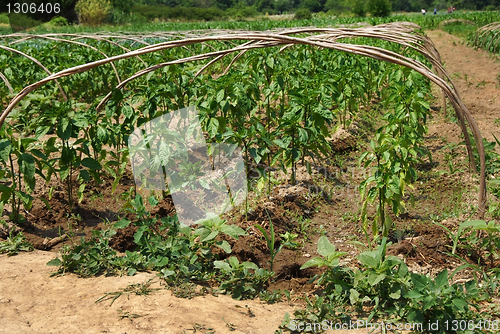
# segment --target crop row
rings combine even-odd
[[[110,177],[115,188],[125,172],[128,161],[128,138],[134,129],[164,114],[192,105],[196,106],[208,141],[217,143],[236,144],[243,150],[247,170],[253,164],[262,167],[260,173],[270,187],[271,177],[266,171],[270,166],[290,173],[290,182],[294,185],[297,163],[305,164],[308,168],[331,155],[328,139],[338,127],[348,127],[355,119],[360,107],[370,109],[374,102],[379,101],[388,123],[380,129],[371,143],[371,150],[361,156],[366,166],[375,166],[375,174],[364,182],[362,189],[366,203],[377,201],[377,221],[372,224],[373,234],[387,235],[391,223],[387,208],[398,214],[403,212],[405,189],[416,177],[415,164],[421,160],[424,153],[421,144],[429,111],[430,78],[445,89],[465,129],[465,118],[477,140],[480,136],[475,124],[453,89],[423,64],[431,64],[443,73],[434,50],[426,40],[409,33],[413,26],[391,25],[374,28],[333,30],[329,29],[301,29],[272,34],[227,34],[214,37],[200,33],[198,38],[179,40],[170,35],[152,34],[140,35],[77,35],[9,36],[10,47],[1,47],[0,65],[5,79],[1,88],[9,98],[20,91],[12,101],[1,100],[7,107],[1,119],[9,117],[4,125],[0,153],[4,182],[1,199],[3,204],[10,203],[12,219],[19,221],[21,207],[30,210],[37,176],[47,183],[55,177],[65,186],[70,212],[76,199],[81,200],[90,181],[98,185]],[[244,41],[250,38],[259,39],[269,47],[284,43],[284,48],[261,49],[261,45]],[[355,44],[331,42],[346,37]],[[484,186],[480,191],[480,206],[484,199]],[[155,164],[160,163],[162,152],[158,151]],[[227,57],[228,52],[239,52],[235,58]],[[34,90],[49,80],[44,89]],[[58,72],[47,77],[47,72]],[[316,47],[300,45],[308,43]],[[365,220],[365,232],[369,223]]]

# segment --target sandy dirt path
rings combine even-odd
[[[222,295],[215,297],[211,295],[189,299],[182,299],[174,297],[171,292],[163,288],[146,296],[131,294],[129,298],[121,296],[110,307],[110,300],[98,303],[94,302],[106,293],[120,290],[134,283],[143,283],[152,277],[156,282],[150,287],[159,288],[159,281],[154,274],[140,273],[134,276],[112,277],[79,278],[73,274],[57,277],[49,277],[56,267],[46,266],[47,262],[55,257],[55,253],[36,250],[30,253],[22,253],[14,257],[0,256],[0,333],[128,333],[194,333],[194,328],[198,326],[198,333],[210,332],[210,327],[214,333],[272,333],[280,324],[286,312],[292,311],[292,306],[285,304],[269,305],[256,301],[237,301],[228,296]],[[127,318],[119,319],[122,312],[142,316],[131,320]],[[225,322],[234,324],[234,332],[228,328]],[[245,305],[254,313],[252,318]]]
[[[455,84],[464,103],[475,119],[481,131],[483,137],[490,141],[494,141],[493,134],[500,140],[500,64],[494,57],[481,49],[475,50],[471,47],[466,45],[462,39],[439,30],[437,31],[428,31],[427,35],[431,38],[440,54],[446,70]],[[459,126],[456,127],[456,133],[460,132]],[[494,120],[498,120],[496,124]]]

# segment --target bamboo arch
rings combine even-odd
[[[15,49],[5,46],[0,45],[0,49],[3,49],[10,52],[18,54],[30,60],[40,67],[50,76],[53,74],[42,64],[36,59],[35,58],[24,53],[16,49]],[[61,94],[65,100],[67,100],[67,96],[57,80],[55,78],[54,80],[58,87]]]
[[[457,116],[461,123],[461,128],[466,140],[469,157],[475,168],[475,164],[465,122],[467,121],[473,134],[480,159],[480,183],[478,197],[478,215],[480,219],[484,218],[486,199],[485,154],[481,133],[476,122],[462,101],[451,79],[441,64],[440,57],[431,40],[420,34],[410,34],[416,29],[421,28],[417,24],[400,22],[371,27],[365,27],[354,29],[316,28],[307,28],[285,29],[278,32],[236,32],[187,38],[150,45],[130,52],[70,68],[51,75],[33,84],[27,86],[14,97],[0,116],[0,127],[16,105],[29,93],[47,83],[56,79],[87,71],[93,68],[119,60],[168,49],[213,41],[224,42],[242,41],[245,43],[223,50],[215,51],[174,60],[152,66],[138,72],[121,82],[116,88],[121,89],[129,82],[141,76],[166,66],[200,60],[213,59],[203,68],[228,55],[236,53],[231,65],[244,53],[251,50],[272,47],[286,48],[295,45],[306,45],[326,49],[331,49],[358,55],[407,67],[418,72],[440,87],[453,106]],[[365,45],[361,45],[337,42],[339,39],[359,37],[377,38],[396,43],[416,50],[425,56],[436,70],[436,75],[429,68],[419,61],[382,48]],[[102,107],[110,97],[111,92],[99,103],[98,108]],[[293,37],[292,34],[308,35],[305,37]]]

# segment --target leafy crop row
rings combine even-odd
[[[158,75],[151,73],[134,81],[123,91],[111,88],[122,78],[130,76],[146,64],[160,63],[173,55],[181,57],[204,45],[196,45],[187,50],[180,49],[170,50],[162,54],[150,54],[118,62],[113,66],[101,66],[91,71],[60,79],[61,86],[70,99],[59,103],[59,91],[54,88],[32,93],[11,116],[5,131],[1,161],[6,177],[13,179],[10,186],[3,189],[3,202],[11,201],[14,205],[13,218],[18,221],[21,204],[29,210],[35,185],[35,174],[47,183],[55,176],[64,184],[70,212],[75,202],[75,197],[81,201],[87,184],[91,181],[98,185],[106,178],[111,178],[115,188],[126,168],[128,151],[126,145],[128,137],[134,127],[170,111],[194,104],[200,111],[200,118],[211,141],[218,143],[234,143],[243,148],[247,167],[253,164],[291,171],[290,182],[295,184],[295,172],[298,161],[309,165],[330,156],[328,138],[338,126],[347,127],[353,121],[360,106],[369,107],[372,97],[392,101],[385,106],[390,108],[399,102],[385,93],[381,96],[383,86],[393,87],[392,79],[389,75],[397,66],[346,54],[298,47],[281,54],[257,50],[232,67],[226,75],[216,78],[212,74],[229,65],[226,60],[210,68],[208,72],[196,77],[201,65],[168,66]],[[69,57],[52,57],[52,41],[27,40],[16,44],[37,59],[53,72],[70,64],[76,65],[101,59],[102,55],[91,48],[67,43],[60,50]],[[1,59],[7,78],[15,90],[39,78],[44,74],[28,76],[26,69],[31,65],[36,72],[37,66],[24,57],[14,58],[3,55]],[[409,71],[397,71],[399,80],[406,80],[405,89],[415,92],[424,84],[419,74]],[[107,55],[123,51],[118,45],[90,39],[87,44]],[[111,89],[112,94],[104,109],[96,109],[96,102]],[[270,183],[270,174],[261,168],[261,175]],[[410,100],[405,110],[420,106]],[[385,42],[379,42],[382,46],[398,49],[395,45]],[[122,41],[122,46],[132,47],[132,41]],[[418,124],[420,115],[412,115]],[[392,91],[394,97],[403,92]]]

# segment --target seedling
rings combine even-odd
[[[147,282],[143,283],[130,284],[125,288],[115,292],[110,292],[104,293],[106,294],[94,302],[98,303],[108,298],[112,298],[110,305],[111,306],[120,296],[125,295],[129,296],[131,292],[137,295],[141,295],[145,296],[149,294],[154,291],[159,290],[159,288],[152,288],[149,286],[153,283],[153,279],[149,279]]]
[[[141,315],[133,313],[128,312],[128,311],[119,310],[117,311],[121,313],[117,316],[121,319],[127,318],[132,321],[135,318],[143,317],[145,315]]]
[[[282,243],[276,250],[275,247],[275,238],[274,227],[268,212],[266,211],[267,212],[270,224],[270,233],[268,234],[262,226],[258,225],[254,225],[254,227],[258,228],[264,236],[265,239],[269,250],[270,252],[270,267],[271,273],[273,270],[273,266],[276,255],[280,252],[285,245],[285,243]]]
[[[229,328],[230,331],[234,331],[238,328],[237,327],[235,324],[227,322],[222,316],[222,320],[226,323],[226,327]]]

